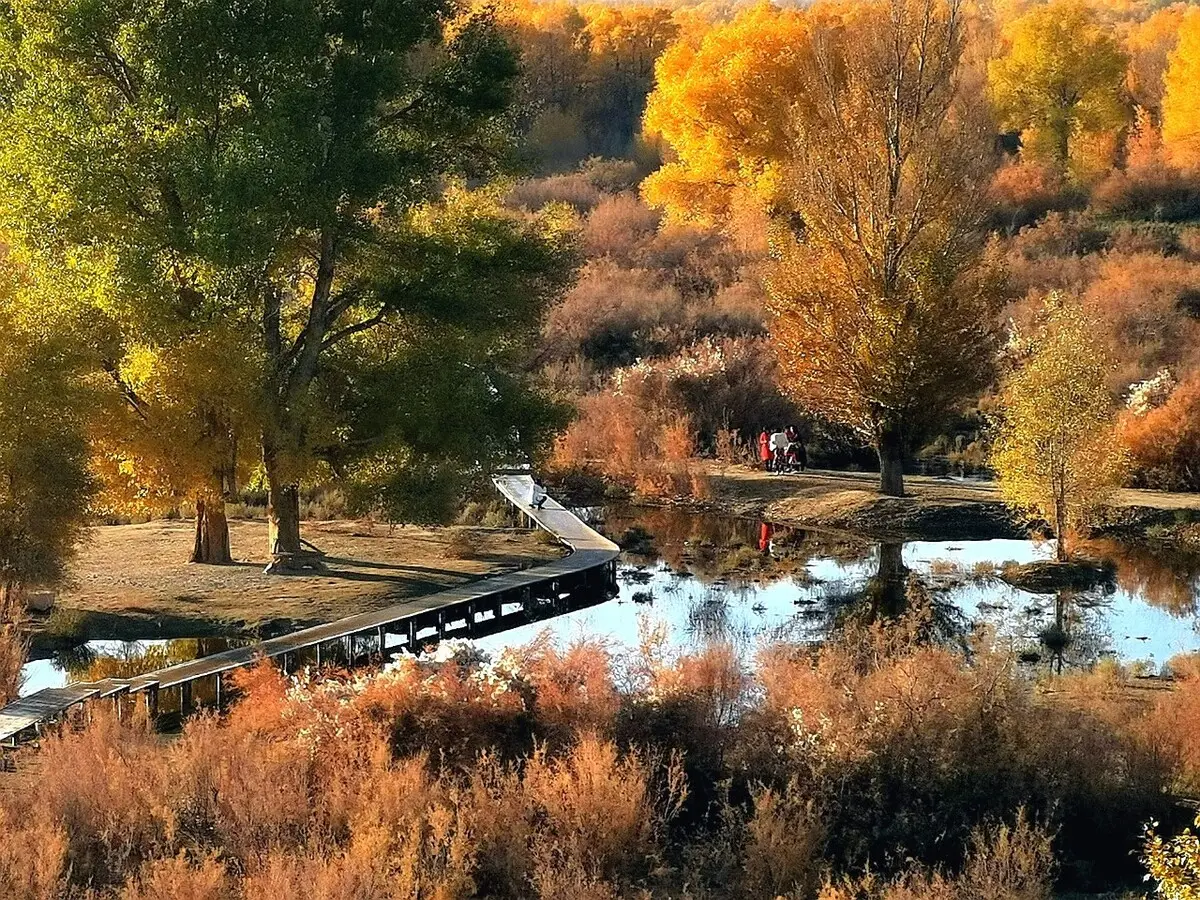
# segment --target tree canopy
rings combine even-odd
[[[1081,175],[1088,164],[1087,151],[1105,153],[1110,160],[1115,148],[1115,135],[1132,114],[1124,98],[1123,84],[1128,60],[1112,30],[1102,23],[1094,10],[1079,0],[1055,0],[1034,6],[1007,24],[1003,32],[1007,51],[989,64],[989,87],[1003,126],[1019,131],[1027,153],[1051,163],[1061,175]]]
[[[3,226],[47,290],[74,290],[116,323],[122,356],[107,367],[119,374],[132,347],[170,348],[219,328],[234,330],[259,368],[258,443],[270,490],[271,549],[299,552],[298,486],[312,460],[314,445],[328,440],[314,387],[329,353],[384,322],[460,320],[469,309],[481,310],[500,295],[435,277],[406,223],[412,210],[439,196],[451,176],[483,177],[497,171],[511,146],[505,121],[517,60],[488,14],[456,0],[412,0],[231,4],[220,0],[104,4],[16,0],[8,5],[0,72],[9,89],[0,114],[0,156],[4,169]],[[479,313],[511,325],[546,300],[532,279],[521,305]]]
[[[676,220],[710,222],[723,220],[740,198],[770,205],[783,200],[782,170],[795,151],[791,130],[795,107],[804,103],[808,80],[812,75],[810,14],[761,3],[739,12],[730,22],[712,26],[697,39],[680,41],[663,54],[656,67],[656,88],[649,98],[645,120],[646,130],[667,143],[674,157],[645,180],[642,190],[648,201]]]

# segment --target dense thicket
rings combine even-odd
[[[443,664],[407,659],[377,678],[306,674],[289,681],[265,666],[242,680],[247,695],[223,717],[200,717],[167,745],[142,727],[99,716],[88,729],[46,741],[22,791],[0,793],[0,880],[12,900],[58,897],[218,898],[286,895],[299,883],[314,898],[618,897],[979,898],[1046,900],[1055,881],[1065,888],[1112,885],[1136,874],[1141,821],[1172,814],[1164,789],[1197,782],[1196,729],[1200,682],[1192,660],[1175,661],[1181,683],[1155,703],[1130,702],[1130,688],[1117,670],[1057,679],[1053,694],[1042,694],[1018,672],[1011,656],[980,641],[969,657],[927,642],[928,624],[919,605],[906,619],[870,626],[852,625],[820,651],[782,644],[766,648],[750,678],[729,646],[672,659],[651,639],[641,654],[622,662],[594,644],[558,649],[542,641],[487,662],[468,653]]]

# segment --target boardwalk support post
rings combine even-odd
[[[158,689],[157,685],[150,685],[145,692],[145,706],[147,715],[152,723],[157,719],[158,713]]]

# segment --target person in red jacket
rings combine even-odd
[[[773,454],[770,445],[770,437],[766,430],[762,430],[758,439],[759,451],[759,457],[763,464],[764,468],[769,472],[772,468],[772,464]]]

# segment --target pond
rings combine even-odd
[[[690,651],[717,640],[735,645],[749,664],[761,644],[776,639],[810,642],[825,639],[850,616],[885,618],[903,611],[909,591],[922,589],[930,599],[941,632],[960,640],[979,627],[989,627],[1034,670],[1088,666],[1108,656],[1153,675],[1174,655],[1200,649],[1200,558],[1101,541],[1088,546],[1089,552],[1112,563],[1113,577],[1094,591],[1036,594],[1010,586],[1000,577],[1007,566],[1053,557],[1053,543],[1016,540],[876,542],[853,535],[773,527],[752,521],[666,509],[585,510],[598,527],[628,548],[618,565],[618,596],[608,601],[510,629],[476,641],[490,652],[527,642],[546,631],[563,643],[582,638],[605,639],[617,652],[638,647],[645,635],[659,631],[677,651]],[[95,677],[125,674],[147,653],[161,666],[205,655],[249,639],[243,636],[131,643],[98,639],[72,651],[28,663],[23,693]]]

